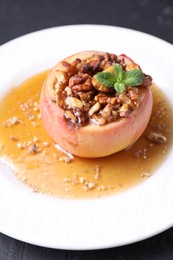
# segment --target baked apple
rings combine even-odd
[[[42,88],[40,106],[43,123],[48,133],[55,142],[57,144],[66,151],[77,156],[90,158],[95,157],[102,157],[110,155],[126,148],[136,142],[143,132],[149,121],[152,109],[152,95],[150,87],[152,83],[152,78],[148,75],[144,74],[139,66],[132,60],[123,54],[118,56],[110,53],[95,51],[84,51],[66,58],[58,63],[49,73]]]

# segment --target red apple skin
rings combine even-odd
[[[111,123],[101,126],[93,124],[89,124],[86,126],[74,127],[67,122],[64,117],[64,110],[55,103],[51,101],[54,97],[53,85],[55,80],[54,71],[62,69],[61,61],[50,71],[42,89],[40,102],[40,106],[43,123],[50,137],[60,146],[69,153],[82,157],[91,158],[108,156],[124,149],[136,142],[146,128],[150,118],[152,110],[152,93],[149,87],[140,87],[140,103],[138,108],[132,112],[128,118],[123,118]],[[86,52],[79,53],[64,59],[67,61],[71,62],[77,58],[81,59],[91,57],[96,51],[88,51]],[[98,52],[96,53],[102,54],[102,52]]]

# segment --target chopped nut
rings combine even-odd
[[[84,82],[84,81],[86,78],[87,77],[83,78],[85,77],[81,75],[85,75],[83,74],[78,75],[80,74],[76,74],[70,78],[69,82],[69,86],[72,88],[74,86],[79,84],[80,83]]]
[[[89,111],[90,107],[90,104],[88,103],[84,103],[83,110],[85,112]]]
[[[69,107],[67,108],[77,109],[75,108],[82,109],[83,105],[82,101],[81,101],[78,99],[74,97],[67,97],[65,101],[65,104]]]
[[[41,114],[38,114],[37,117],[39,119],[41,119]]]
[[[88,59],[86,63],[83,64],[82,69],[84,72],[88,72],[87,73],[92,75],[98,68],[100,64],[101,60],[100,61],[99,57],[96,57]]]
[[[48,142],[44,142],[41,144],[45,147],[48,147],[49,145],[49,143]]]
[[[107,189],[106,186],[102,185],[100,186],[98,186],[97,189],[99,191],[103,191]]]
[[[57,83],[56,88],[57,86],[61,86],[67,83],[67,73],[63,71],[58,70],[55,72],[55,76],[57,80],[58,84]]]
[[[78,122],[77,120],[78,125],[86,125],[88,122],[88,118],[84,112],[85,111],[83,111],[79,109],[75,109],[74,111],[73,109],[74,114],[77,118]]]
[[[152,174],[150,170],[147,171],[141,174],[141,177],[151,177]]]
[[[101,106],[99,102],[97,102],[97,103],[93,105],[90,109],[88,113],[89,116],[91,116],[99,110]]]
[[[15,141],[18,139],[14,136],[12,135],[9,136],[10,140]]]
[[[86,74],[81,73],[77,74],[70,78],[69,82],[69,86],[71,87],[74,92],[84,91],[88,91],[92,90],[91,77],[87,74]]]
[[[97,165],[96,164],[93,168],[95,172],[95,179],[99,179],[100,175],[100,167]]]
[[[93,182],[89,181],[91,182],[85,182],[85,185],[83,187],[84,191],[87,191],[94,188],[96,184],[97,183]]]
[[[39,111],[39,108],[38,107],[34,107],[33,109],[35,112]]]
[[[123,93],[119,96],[119,97],[121,101],[124,105],[127,104],[131,109],[135,109],[136,108],[135,104],[137,103],[133,103],[131,99],[129,98],[125,92]]]
[[[96,95],[94,99],[95,100],[99,102],[101,104],[107,104],[107,96],[105,94],[101,94],[101,93],[97,95]]]
[[[38,142],[38,137],[34,136],[33,141],[34,142]]]
[[[134,154],[137,158],[141,158],[142,157],[143,159],[147,159],[147,149],[145,148],[143,149],[141,149],[134,153],[136,154]]]
[[[14,116],[6,120],[5,125],[5,126],[9,126],[7,127],[15,125],[19,123],[23,123],[17,118],[19,117]]]
[[[93,87],[92,86],[89,82],[90,82],[89,78],[85,83],[76,85],[73,87],[72,88],[73,92],[88,91],[92,90]]]
[[[45,156],[46,155],[46,151],[44,149],[42,152],[42,156]]]
[[[126,103],[122,105],[118,112],[119,112],[120,117],[128,117],[130,112],[128,104],[126,104]]]
[[[84,177],[80,177],[79,179],[80,183],[85,183],[85,178]]]
[[[72,90],[71,88],[67,86],[64,90],[65,91],[66,91],[67,96],[72,96],[73,95]]]
[[[112,113],[112,117],[114,121],[117,119],[118,114],[119,113],[113,110]]]
[[[65,183],[69,183],[70,181],[70,179],[68,178],[64,178],[63,181]]]
[[[106,122],[110,122],[112,119],[112,112],[113,108],[111,104],[107,104],[104,109],[100,111],[100,114],[105,118]]]
[[[108,97],[107,100],[108,103],[112,105],[114,105],[118,103],[119,101],[120,100],[116,97]]]
[[[66,186],[64,190],[66,191],[64,192],[69,192],[69,188],[67,187]]]
[[[38,126],[38,123],[36,121],[32,121],[32,123],[31,123],[34,127]]]
[[[86,92],[77,92],[77,94],[80,98],[82,101],[90,101],[91,100],[94,93],[94,91],[88,91]]]
[[[22,143],[17,143],[17,148],[21,149],[25,147]]]
[[[28,114],[27,116],[30,121],[33,121],[35,118],[36,117],[32,114]]]
[[[31,154],[37,154],[38,153],[38,149],[36,145],[37,144],[32,144],[32,145],[28,147],[28,152]]]
[[[26,111],[30,108],[28,103],[27,102],[25,103],[20,104],[20,109],[25,112]]]
[[[156,144],[162,144],[166,143],[167,138],[161,134],[157,133],[151,131],[148,135],[147,138],[151,141]]]
[[[91,121],[96,124],[101,125],[105,125],[106,124],[106,120],[100,115],[98,115],[94,114],[91,118]]]
[[[68,120],[73,123],[77,122],[77,118],[70,110],[66,110],[64,113],[64,117]]]
[[[40,110],[40,107],[38,102],[34,102],[34,106],[33,110],[36,112]]]
[[[61,84],[58,82],[57,82],[54,87],[55,89],[55,94],[61,94],[64,89],[65,88],[61,85],[63,84]]]
[[[138,100],[139,96],[139,89],[135,87],[136,88],[132,87],[129,87],[128,90],[128,95],[130,98],[130,99],[134,101],[135,99],[135,101]]]

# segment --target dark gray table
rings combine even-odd
[[[81,0],[64,1],[56,0],[0,0],[0,45],[19,36],[38,30],[55,26],[74,24],[102,24],[119,26],[134,29],[148,33],[163,39],[173,44],[173,0],[95,0],[91,1]],[[119,260],[127,259],[138,260],[142,259],[163,260],[173,260],[173,228],[172,228],[156,236],[140,242],[129,245],[116,248],[107,249],[92,251],[71,251],[50,249],[32,245],[19,241],[0,233],[0,260],[52,260],[56,259],[61,260],[101,260],[106,259],[110,260],[114,259]]]

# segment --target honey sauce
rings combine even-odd
[[[149,124],[140,139],[131,147],[125,150],[107,157],[94,159],[85,159],[77,157],[73,157],[57,149],[54,143],[48,135],[43,126],[39,109],[39,101],[41,89],[46,76],[48,72],[43,72],[29,79],[19,86],[11,89],[7,95],[0,103],[0,161],[8,165],[17,178],[24,183],[34,191],[65,198],[91,198],[115,194],[139,184],[157,172],[157,168],[162,164],[172,145],[173,129],[173,113],[170,105],[165,96],[157,86],[153,85],[152,88],[154,102],[152,115]]]

